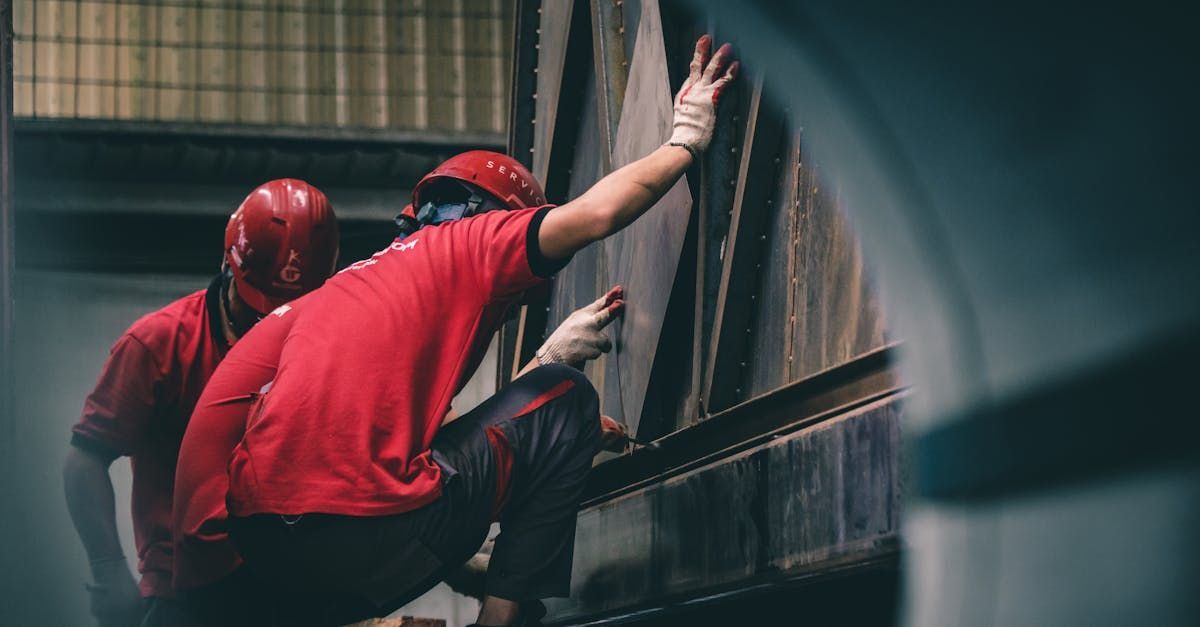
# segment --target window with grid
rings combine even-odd
[[[16,116],[26,118],[80,118],[175,122],[460,131],[501,133],[506,125],[511,54],[513,0],[15,0],[14,5],[14,91]]]

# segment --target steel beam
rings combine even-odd
[[[541,0],[519,0],[515,3],[514,38],[510,110],[507,141],[508,153],[532,171],[533,166],[534,126],[532,122],[535,114],[538,61],[538,46],[541,6]]]
[[[570,598],[549,602],[548,624],[620,621],[649,611],[794,580],[826,577],[849,568],[893,567],[900,549],[899,518],[901,496],[900,423],[903,394],[893,394],[829,420],[765,442],[624,495],[588,506],[579,513]]]
[[[629,65],[624,43],[624,30],[621,4],[615,0],[591,0],[592,33],[596,83],[596,93],[600,123],[602,172],[606,174],[612,170],[611,158],[625,94]]]
[[[632,454],[612,459],[594,468],[583,497],[585,504],[596,504],[650,484],[663,481],[720,457],[751,447],[781,435],[819,423],[853,408],[901,391],[904,387],[894,369],[897,347],[890,345],[865,354],[860,357],[715,414],[705,421],[656,440],[653,447],[636,449]]]
[[[707,366],[704,399],[706,411],[710,413],[729,407],[739,399],[743,385],[744,357],[749,338],[748,327],[753,311],[755,266],[761,254],[760,241],[779,168],[780,150],[785,138],[785,119],[780,110],[764,99],[763,85],[760,78],[754,87],[742,150],[729,234],[725,245],[722,272]]]

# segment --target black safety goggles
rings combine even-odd
[[[434,191],[435,200],[422,204],[417,213],[417,221],[422,225],[434,225],[470,217],[491,211],[506,209],[506,205],[501,203],[490,195],[455,181]]]

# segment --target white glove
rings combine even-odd
[[[734,61],[731,65],[732,46],[726,42],[709,60],[712,38],[705,34],[697,42],[690,66],[690,75],[675,98],[673,132],[667,144],[685,147],[695,157],[707,148],[711,140],[716,120],[716,109],[722,90],[736,75],[739,64]]]
[[[538,362],[543,365],[552,363],[575,364],[594,359],[611,349],[611,341],[602,331],[620,312],[624,304],[622,287],[616,285],[607,294],[596,301],[570,314],[548,338],[536,354]]]

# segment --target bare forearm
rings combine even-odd
[[[112,483],[108,471],[109,463],[96,455],[71,446],[63,469],[64,487],[69,513],[90,560],[94,561],[121,557],[123,553],[117,531],[115,516],[115,499]]]
[[[602,238],[619,231],[644,213],[660,199],[679,179],[692,163],[691,154],[684,148],[677,146],[662,146],[646,157],[622,167],[600,181],[580,197],[582,201],[603,208],[610,218]]]
[[[691,152],[679,146],[662,146],[647,156],[618,169],[602,179],[580,197],[552,211],[546,216],[539,233],[539,244],[544,254],[551,259],[567,257],[590,243],[604,238],[626,227],[653,206],[680,178],[692,163]]]

